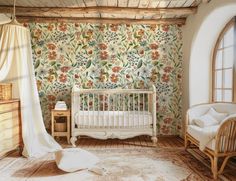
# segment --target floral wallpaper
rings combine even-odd
[[[181,88],[182,72],[182,35],[181,28],[177,25],[135,25],[95,24],[58,23],[29,23],[24,26],[28,26],[31,32],[34,64],[38,88],[45,124],[49,129],[50,121],[50,111],[58,100],[64,100],[70,106],[71,94],[71,89],[74,84],[84,88],[112,88],[123,87],[144,88],[151,84],[155,84],[157,91],[157,123],[158,133],[164,135],[176,135],[180,133],[181,129],[181,102],[182,92]]]

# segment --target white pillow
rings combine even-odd
[[[98,157],[91,153],[87,151],[77,148],[67,148],[59,151],[55,152],[55,160],[58,167],[60,169],[66,172],[72,172],[84,169],[89,169],[93,167],[99,161]]]
[[[219,123],[229,115],[226,113],[221,113],[217,112],[214,108],[210,108],[210,110],[206,113],[209,114],[216,119]]]
[[[219,124],[219,122],[213,117],[209,114],[207,114],[209,113],[205,114],[198,118],[194,119],[194,123],[198,126],[202,128],[215,125]]]

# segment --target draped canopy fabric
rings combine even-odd
[[[13,97],[20,97],[21,109],[22,131],[22,135],[24,144],[23,155],[27,157],[38,157],[43,155],[49,152],[53,152],[62,148],[47,132],[44,125],[39,99],[36,83],[34,72],[32,56],[31,44],[30,39],[30,33],[28,29],[19,25],[9,24],[4,25],[0,26],[0,82],[9,82],[13,83]]]

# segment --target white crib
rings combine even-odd
[[[156,132],[156,89],[154,85],[149,89],[79,89],[74,87],[72,91],[72,105],[71,136],[71,142],[74,147],[76,146],[75,144],[77,137],[83,135],[99,139],[104,139],[113,138],[124,139],[140,135],[149,135],[155,145],[157,141]]]

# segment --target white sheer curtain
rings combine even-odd
[[[12,24],[6,24],[1,26],[0,27],[0,82],[9,82],[13,83],[13,95],[18,97],[19,96],[21,104],[22,130],[22,134],[24,145],[23,155],[26,157],[38,157],[43,155],[49,152],[53,152],[57,150],[61,150],[61,147],[46,131],[43,120],[42,115],[36,83],[34,72],[32,56],[31,44],[30,39],[30,33],[28,29],[24,27]]]

